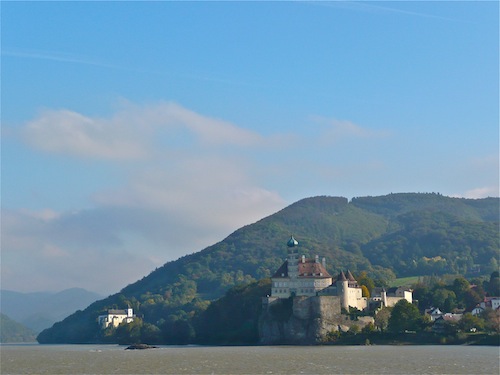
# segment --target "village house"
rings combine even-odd
[[[426,309],[424,312],[426,316],[427,314],[430,318],[430,322],[431,320],[433,322],[445,314],[438,308],[435,308],[431,307],[430,309]]]
[[[445,327],[447,322],[450,323],[456,323],[462,319],[463,315],[463,314],[444,313],[437,317],[436,318],[432,327],[432,331],[435,333],[444,333],[445,331]]]
[[[480,314],[487,309],[490,309],[500,311],[500,297],[485,297],[483,301],[476,306],[472,311],[471,314],[476,315]]]
[[[133,321],[135,316],[133,313],[133,309],[129,306],[128,308],[124,310],[113,309],[107,310],[107,314],[98,316],[98,323],[101,328],[104,329],[108,328],[109,326],[116,327],[120,325],[120,324],[124,322],[128,324]]]
[[[362,311],[367,309],[372,305],[379,307],[387,307],[394,306],[399,300],[405,299],[412,304],[412,291],[404,288],[392,288],[388,290],[381,288],[375,288],[372,298],[363,297],[361,288],[350,271],[342,271],[334,279],[326,269],[326,263],[325,258],[320,259],[317,255],[313,258],[306,258],[304,254],[299,257],[298,242],[292,235],[287,244],[287,258],[272,277],[271,295],[266,303],[271,303],[275,300],[292,296],[338,296],[343,309],[355,308]]]

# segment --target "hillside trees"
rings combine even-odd
[[[430,210],[410,212],[397,217],[397,221],[401,227],[395,232],[385,235],[378,239],[367,244],[362,247],[363,253],[372,263],[398,270],[398,276],[442,274],[446,273],[457,274],[466,274],[474,269],[474,264],[483,264],[486,268],[493,258],[498,257],[499,242],[498,229],[498,224],[493,222],[476,222],[464,221],[446,212],[437,212]]]

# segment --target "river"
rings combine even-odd
[[[75,345],[1,344],[0,349],[0,371],[2,375],[15,374],[198,374],[372,374],[499,374],[499,348],[482,346],[259,346],[221,347],[199,346],[162,346],[157,349],[139,350],[125,350],[124,346],[110,345]]]

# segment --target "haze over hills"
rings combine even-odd
[[[442,274],[447,273],[469,275],[486,274],[498,268],[499,242],[498,230],[500,198],[491,198],[476,200],[451,198],[436,194],[422,194],[410,193],[373,197],[354,198],[350,203],[346,198],[325,196],[303,199],[270,216],[236,231],[222,241],[198,252],[165,264],[140,280],[122,289],[120,293],[96,302],[41,333],[37,339],[41,342],[88,342],[104,340],[96,324],[96,317],[109,308],[123,308],[130,304],[136,313],[141,314],[151,330],[161,332],[167,342],[175,335],[180,338],[189,333],[189,321],[196,313],[205,310],[211,301],[222,296],[230,287],[269,277],[280,265],[286,253],[285,244],[291,233],[300,241],[300,251],[311,256],[318,255],[326,257],[328,271],[333,274],[348,267],[354,274],[366,270],[372,278],[386,282],[398,276]]]
[[[78,310],[86,307],[93,302],[102,298],[102,295],[79,288],[70,288],[57,293],[45,292],[23,293],[5,290],[0,290],[0,298],[1,302],[0,307],[2,313],[38,333]]]
[[[30,342],[36,342],[36,333],[32,330],[25,326],[13,320],[5,314],[0,313],[0,343]]]

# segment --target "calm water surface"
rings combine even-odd
[[[499,374],[499,347],[451,346],[313,346],[301,347],[297,346],[251,347],[202,347],[196,346],[180,347],[168,346],[147,350],[124,350],[124,346],[105,345],[0,345],[0,374],[7,374],[215,374],[495,374]]]

